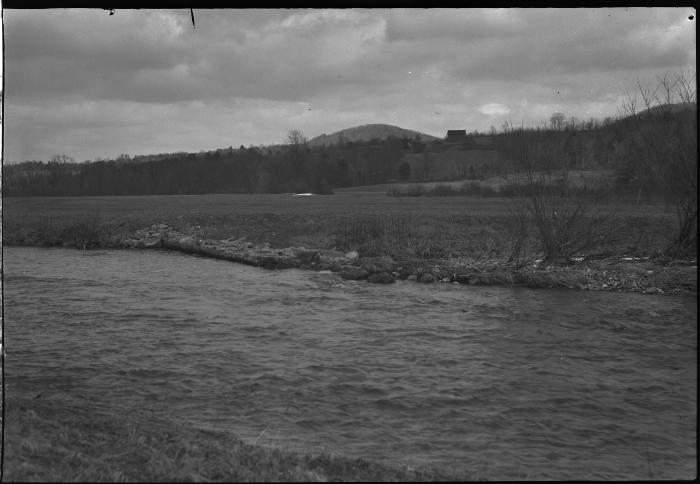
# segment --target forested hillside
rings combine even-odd
[[[345,129],[328,135],[323,134],[310,140],[309,145],[313,147],[326,146],[342,144],[346,142],[368,142],[372,141],[377,142],[386,140],[392,137],[397,138],[417,139],[424,142],[430,141],[439,140],[440,138],[415,131],[385,124],[369,124]]]

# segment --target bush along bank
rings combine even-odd
[[[580,260],[565,266],[545,266],[538,262],[522,267],[499,261],[483,261],[458,258],[445,260],[395,259],[390,256],[362,257],[355,251],[346,252],[298,247],[272,248],[267,244],[254,244],[242,238],[221,240],[201,239],[195,234],[183,234],[162,223],[138,231],[121,242],[121,246],[131,248],[160,248],[179,251],[271,269],[297,268],[338,273],[344,280],[365,280],[371,283],[392,283],[399,279],[427,283],[435,282],[475,285],[516,285],[538,288],[563,288],[651,294],[676,293],[697,293],[697,261],[676,261],[646,258],[618,257],[600,260]]]

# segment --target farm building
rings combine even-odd
[[[445,140],[446,142],[451,143],[462,142],[466,140],[466,130],[448,130]]]

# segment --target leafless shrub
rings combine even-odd
[[[532,221],[527,207],[520,203],[512,206],[509,210],[507,217],[508,224],[509,248],[508,262],[514,263],[517,268],[521,267],[533,261],[535,256],[530,249],[532,245]]]
[[[489,186],[483,186],[477,182],[465,182],[459,185],[445,184],[438,184],[432,187],[426,187],[422,185],[416,185],[393,188],[387,192],[388,196],[400,197],[404,196],[411,197],[416,197],[420,196],[433,197],[466,196],[498,196],[501,194]]]
[[[66,244],[79,248],[88,248],[101,247],[109,239],[110,233],[109,227],[105,225],[100,215],[93,213],[86,213],[76,218],[74,222],[65,227],[62,233],[62,238]]]
[[[450,257],[452,253],[451,240],[441,232],[429,227],[418,226],[409,213],[378,214],[358,213],[350,216],[341,224],[335,234],[334,246],[346,250],[357,250],[361,256],[377,256],[381,255],[406,256],[428,259]]]
[[[596,210],[594,198],[585,195],[574,187],[568,178],[569,171],[563,151],[563,147],[557,138],[552,138],[548,133],[513,130],[510,134],[510,151],[516,155],[516,170],[524,175],[524,180],[511,188],[519,197],[515,203],[512,217],[514,222],[510,260],[521,264],[528,259],[523,253],[531,227],[537,237],[545,262],[551,264],[565,263],[573,256],[594,249],[605,241],[609,234],[607,218]]]
[[[628,93],[627,98],[618,109],[619,116],[632,132],[625,147],[625,153],[636,177],[662,193],[667,201],[676,207],[677,230],[667,249],[670,254],[680,256],[697,254],[697,96],[695,78],[682,70],[672,76],[667,73],[658,77],[654,90],[637,79],[637,93]],[[644,107],[644,111],[638,112],[638,106]]]

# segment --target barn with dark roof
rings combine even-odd
[[[445,140],[447,142],[461,142],[466,140],[466,130],[448,130],[447,133]]]

